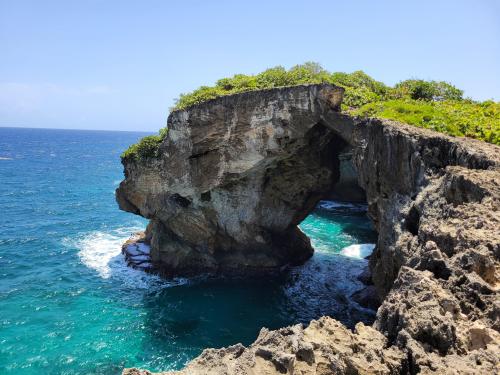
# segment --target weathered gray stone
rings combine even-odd
[[[117,190],[117,198],[120,208],[152,219],[146,234],[150,238],[152,260],[165,275],[190,275],[205,272],[260,272],[278,269],[289,264],[300,264],[312,255],[313,250],[308,238],[296,227],[332,187],[338,177],[338,154],[347,144],[323,123],[323,114],[338,111],[343,90],[329,85],[315,85],[247,93],[217,99],[186,110],[173,112],[168,119],[168,136],[160,147],[160,157],[140,161],[124,160],[126,178]]]
[[[390,121],[354,118],[338,112],[340,90],[328,85],[312,85],[247,93],[221,98],[171,114],[169,121],[169,135],[161,145],[159,158],[140,161],[124,160],[126,178],[116,193],[120,208],[151,218],[145,239],[151,243],[151,255],[154,265],[168,274],[267,270],[304,261],[312,252],[308,239],[295,226],[311,211],[318,200],[331,194],[341,175],[340,155],[348,149],[361,188],[365,191],[370,216],[379,235],[376,248],[370,259],[371,277],[381,302],[373,328],[358,325],[353,333],[334,320],[323,317],[306,328],[295,326],[274,331],[262,330],[255,343],[247,348],[208,349],[186,367],[184,374],[294,374],[395,373],[492,374],[498,370],[500,311],[498,292],[500,245],[500,147],[473,140],[456,138]]]

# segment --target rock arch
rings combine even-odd
[[[215,99],[171,114],[168,121],[169,133],[160,146],[158,158],[123,160],[126,178],[117,190],[116,197],[121,209],[150,218],[146,238],[151,242],[153,262],[167,275],[186,275],[204,272],[260,272],[302,262],[313,253],[308,239],[297,230],[297,224],[310,212],[321,197],[328,195],[338,179],[342,155],[348,150],[357,174],[357,183],[365,191],[370,215],[379,234],[376,250],[370,260],[373,281],[383,301],[372,329],[359,323],[353,333],[328,317],[313,321],[307,330],[296,326],[272,332],[263,330],[256,342],[248,348],[237,345],[228,349],[208,350],[188,366],[185,373],[205,373],[208,368],[214,372],[234,373],[234,368],[247,371],[326,373],[334,368],[341,372],[414,373],[421,371],[448,373],[451,367],[462,373],[494,373],[498,361],[499,335],[498,279],[500,239],[500,155],[498,146],[468,139],[459,139],[389,121],[356,118],[339,112],[343,89],[328,85],[309,85],[244,93]]]
[[[117,191],[117,198],[121,208],[152,219],[147,231],[152,247],[152,259],[166,275],[187,275],[205,272],[259,272],[273,270],[289,264],[299,264],[311,256],[313,251],[309,241],[296,227],[315,206],[319,199],[329,191],[338,178],[339,168],[338,153],[348,145],[342,134],[331,129],[325,118],[339,110],[343,89],[332,86],[316,85],[246,93],[217,99],[170,115],[168,122],[169,133],[159,150],[160,157],[125,162],[126,178]]]
[[[495,146],[469,140],[455,141],[448,137],[400,124],[373,119],[361,120],[339,112],[344,89],[325,84],[299,86],[244,93],[215,99],[171,114],[168,120],[168,135],[160,146],[158,158],[123,160],[126,178],[117,190],[116,197],[121,209],[138,214],[151,220],[146,233],[152,247],[152,260],[163,274],[170,276],[199,274],[205,272],[243,273],[267,271],[302,262],[313,254],[310,242],[297,227],[321,198],[330,194],[339,177],[339,155],[349,148],[353,164],[358,172],[358,184],[366,193],[370,215],[380,236],[372,266],[376,284],[382,297],[387,293],[406,258],[402,245],[395,244],[407,235],[413,237],[419,233],[414,221],[419,212],[415,202],[419,193],[434,180],[430,175],[443,173],[447,165],[460,165],[466,168],[485,169],[496,166],[497,161],[484,151]]]

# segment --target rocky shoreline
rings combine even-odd
[[[313,253],[308,239],[296,231],[296,226],[313,208],[319,200],[332,195],[335,186],[342,186],[341,155],[351,155],[359,186],[366,194],[369,214],[379,234],[376,248],[370,259],[371,282],[382,302],[372,328],[359,323],[353,333],[333,319],[324,317],[304,327],[298,325],[274,331],[263,329],[254,343],[246,348],[240,345],[219,349],[207,349],[178,374],[339,374],[354,373],[403,374],[429,373],[450,374],[493,374],[499,372],[500,312],[498,286],[500,262],[500,147],[468,139],[453,138],[430,131],[388,121],[354,118],[338,112],[342,90],[328,85],[309,85],[247,93],[220,98],[171,114],[169,118],[169,134],[160,146],[158,157],[145,160],[124,160],[126,178],[116,192],[120,208],[151,219],[146,235],[151,244],[151,265],[167,274],[178,275],[278,267],[302,262]],[[150,374],[144,370],[128,369],[123,374]]]
[[[151,250],[150,245],[147,241],[146,236],[144,232],[137,232],[130,237],[122,246],[122,253],[128,266],[139,270],[151,273],[157,273],[156,269],[153,265],[151,259]]]

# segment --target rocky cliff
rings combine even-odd
[[[322,116],[338,110],[344,90],[330,86],[310,86],[247,93],[217,99],[186,110],[173,112],[168,119],[168,135],[159,148],[160,157],[154,158],[124,160],[126,178],[121,184],[116,195],[121,208],[151,219],[146,235],[150,239],[152,261],[163,274],[185,276],[202,272],[219,273],[267,272],[291,264],[299,264],[311,256],[313,251],[309,241],[297,227],[338,178],[338,154],[346,144],[322,123]]]
[[[376,250],[370,260],[373,282],[382,302],[373,327],[358,325],[352,333],[330,317],[314,321],[306,328],[296,326],[274,331],[263,330],[254,344],[247,348],[240,346],[207,350],[184,369],[184,374],[365,373],[494,373],[498,370],[500,302],[498,296],[498,278],[500,247],[500,147],[468,139],[456,139],[390,121],[353,118],[338,112],[342,90],[329,85],[312,85],[247,93],[221,98],[171,114],[168,124],[169,134],[160,146],[159,157],[124,161],[126,178],[116,192],[120,208],[152,219],[147,230],[153,263],[166,275],[218,272],[267,271],[306,260],[313,253],[308,240],[296,227],[319,200],[336,192],[346,153],[351,155],[359,186],[365,191],[371,217],[379,234]],[[140,370],[126,370],[130,375]]]

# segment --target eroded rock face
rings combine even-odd
[[[152,219],[146,233],[151,243],[151,255],[153,262],[166,275],[190,275],[205,272],[259,272],[276,269],[288,264],[298,264],[309,258],[313,251],[308,239],[297,227],[326,192],[330,190],[338,176],[338,153],[346,146],[345,142],[322,123],[324,115],[338,110],[343,92],[341,88],[325,85],[316,85],[246,93],[217,99],[190,109],[171,113],[168,122],[168,136],[160,147],[160,157],[141,161],[124,160],[126,178],[117,190],[117,198],[120,208]]]
[[[336,88],[319,85],[267,91],[258,99],[259,92],[224,98],[172,115],[170,122],[174,130],[162,146],[162,157],[148,162],[125,164],[127,177],[116,194],[121,207],[152,219],[148,232],[157,261],[172,268],[183,264],[200,265],[200,269],[232,268],[226,262],[253,267],[274,267],[303,260],[311,253],[308,244],[295,230],[296,225],[335,183],[339,174],[339,155],[348,147],[369,205],[369,213],[379,234],[377,246],[369,261],[374,287],[382,301],[373,327],[358,326],[353,333],[332,319],[322,318],[306,328],[296,326],[274,331],[263,330],[254,344],[247,348],[238,345],[228,348],[207,350],[184,369],[184,374],[296,374],[395,373],[492,374],[498,372],[500,333],[499,273],[500,241],[500,147],[472,140],[455,138],[389,121],[355,119],[337,112]],[[200,160],[207,175],[195,174],[190,155]],[[204,133],[196,131],[196,124],[204,124]],[[201,151],[193,152],[193,144],[202,145]],[[278,142],[277,134],[291,137]],[[183,237],[183,220],[189,234]],[[250,249],[247,244],[263,244]],[[272,136],[261,138],[262,131]],[[211,223],[219,229],[213,233]]]

